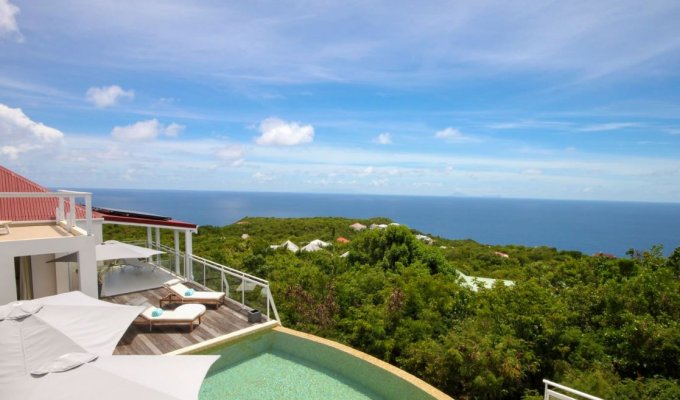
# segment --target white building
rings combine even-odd
[[[176,272],[180,272],[180,264],[191,265],[192,247],[191,234],[196,232],[197,226],[185,222],[116,213],[104,213],[93,211],[91,193],[64,191],[53,192],[5,168],[0,165],[0,244],[0,304],[23,299],[32,299],[77,290],[96,298],[98,297],[98,286],[96,246],[103,241],[102,223],[122,224],[147,227],[147,243],[149,247],[160,248],[160,228],[174,229],[176,256],[174,263]],[[179,260],[179,232],[185,232],[185,260]],[[192,268],[184,268],[186,277],[191,278]],[[69,254],[66,260],[58,262],[52,260]],[[151,235],[155,229],[155,242]]]

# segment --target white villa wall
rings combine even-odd
[[[97,276],[95,247],[97,243],[94,236],[76,236],[70,237],[24,240],[4,241],[0,242],[0,305],[17,300],[16,295],[16,287],[14,263],[14,257],[21,256],[79,252],[80,290],[91,297],[98,298]],[[57,292],[63,288],[63,284],[57,284]],[[68,288],[68,275],[66,271],[66,285]]]
[[[33,284],[33,296],[36,298],[57,294],[56,276],[54,263],[47,263],[47,261],[52,260],[54,256],[51,254],[43,254],[41,255],[35,255],[31,257],[32,282]]]
[[[92,219],[92,233],[95,238],[96,244],[99,244],[103,242],[103,219],[99,218],[100,219]],[[82,229],[86,230],[86,220],[76,220],[76,226]]]

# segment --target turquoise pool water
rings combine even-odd
[[[212,367],[203,383],[200,393],[200,400],[231,399],[252,400],[283,399],[332,399],[355,400],[404,399],[431,399],[432,397],[416,386],[387,371],[361,359],[334,348],[302,338],[277,331],[272,331],[262,334],[257,334],[239,341],[203,352],[203,354],[221,354],[220,358]]]

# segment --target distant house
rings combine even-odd
[[[509,255],[505,253],[497,251],[494,251],[494,254],[497,256],[504,258],[509,258]]]
[[[296,244],[289,240],[287,240],[287,241],[280,245],[270,245],[270,248],[275,250],[281,248],[283,248],[295,253],[299,251],[301,249]]]
[[[371,224],[369,228],[372,230],[377,229],[386,229],[388,225],[384,224]]]
[[[318,251],[326,247],[330,246],[330,243],[328,243],[318,239],[315,239],[305,246],[304,245],[301,249],[302,251],[311,252]]]
[[[245,240],[249,239],[250,236],[246,233],[245,233],[241,235],[241,237],[244,241]]]
[[[353,224],[349,226],[349,227],[355,231],[361,231],[367,228],[367,226],[357,222]]]
[[[341,258],[345,258],[349,256],[350,252],[348,251],[340,255]]]
[[[351,242],[346,238],[342,237],[338,237],[336,240],[337,242],[345,244]]]
[[[610,259],[614,259],[618,258],[616,256],[609,253],[598,252],[593,255],[595,257],[602,257]]]
[[[462,280],[462,286],[466,287],[472,291],[477,292],[480,288],[487,289],[493,288],[494,285],[499,282],[506,286],[510,287],[515,285],[515,281],[497,279],[487,278],[468,276],[459,271],[456,272]]]
[[[425,235],[419,234],[418,233],[415,237],[419,240],[431,245],[433,243],[433,239]]]

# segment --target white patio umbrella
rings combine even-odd
[[[96,246],[96,261],[102,261],[120,259],[148,258],[154,255],[165,253],[162,251],[156,250],[129,244],[120,242],[114,240],[110,240]]]
[[[27,374],[46,363],[65,353],[76,352],[86,352],[98,355],[111,355],[120,339],[132,322],[145,308],[140,306],[118,305],[94,299],[80,292],[75,291],[28,301],[11,303],[0,307],[0,387]]]
[[[208,370],[219,356],[102,356],[88,363],[87,354],[71,354],[54,363],[46,366],[45,375],[26,375],[5,386],[0,386],[0,398],[65,400],[94,399],[101,400],[142,399],[146,400],[197,399],[202,382]],[[51,368],[55,371],[67,369],[62,372],[48,372]]]

